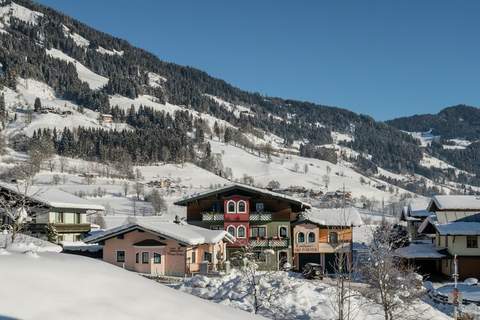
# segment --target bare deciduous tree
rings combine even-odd
[[[165,211],[166,211],[167,207],[165,199],[162,197],[157,189],[153,189],[151,193],[145,199],[151,203],[154,210],[155,215],[159,215]]]
[[[324,176],[323,174],[322,180],[325,185],[325,186],[328,190],[328,186],[330,182],[330,178],[326,173]]]
[[[369,247],[366,260],[363,264],[361,271],[364,278],[369,287],[364,294],[383,309],[385,320],[402,319],[412,318],[412,314],[418,314],[421,310],[414,310],[419,306],[414,304],[423,293],[421,284],[421,280],[411,267],[400,263],[394,253],[396,242],[392,240],[391,233],[382,231],[383,232],[374,232],[374,239]]]
[[[274,269],[269,269],[267,264],[265,270],[259,271],[260,255],[272,256],[276,253],[271,249],[267,249],[262,252],[258,252],[251,246],[246,246],[232,255],[232,261],[239,267],[241,280],[246,289],[245,294],[250,297],[251,301],[252,312],[256,314],[261,313],[273,319],[284,319],[285,310],[283,305],[279,303],[279,299],[291,290],[291,281],[288,281],[288,276],[286,272],[282,271],[274,271]]]

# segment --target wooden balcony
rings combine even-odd
[[[283,238],[279,239],[269,238],[261,239],[263,238],[256,239],[258,238],[250,238],[249,244],[253,247],[258,248],[284,248],[289,247],[290,243],[290,239],[288,238]]]
[[[90,224],[88,223],[80,223],[78,224],[74,223],[55,223],[54,225],[58,233],[81,233],[90,232],[91,228]]]

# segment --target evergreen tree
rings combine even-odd
[[[41,100],[37,97],[34,102],[34,112],[38,113],[40,112],[42,107]]]

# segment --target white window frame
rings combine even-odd
[[[230,234],[235,237],[236,237],[237,233],[237,230],[234,225],[229,225],[228,227],[227,225],[226,231]],[[229,231],[230,228],[233,228],[234,232],[234,234],[232,235]]]
[[[281,234],[280,230],[281,228],[285,228],[286,230],[286,235],[287,233],[286,238],[290,237],[289,236],[289,228],[285,225],[282,225],[278,226],[278,228],[277,232],[279,238],[280,237],[281,238],[282,237]]]
[[[244,200],[239,200],[237,203],[236,210],[237,208],[237,213],[247,213],[247,202]],[[240,203],[243,203],[245,207],[245,210],[244,211],[240,211]]]
[[[237,238],[241,238],[243,239],[247,237],[247,231],[245,226],[243,225],[239,225],[237,228],[236,232],[237,234]],[[244,236],[239,236],[239,230],[242,228],[244,231]]]
[[[237,207],[235,201],[233,200],[228,200],[226,204],[226,209],[227,213],[237,213],[236,211]],[[234,211],[230,211],[229,208],[229,204],[232,203],[234,204]]]
[[[297,244],[304,244],[306,239],[305,238],[305,233],[301,231],[299,232],[297,232],[296,236],[296,240]],[[303,234],[303,237],[304,241],[302,242],[299,241],[299,235],[302,234]]]
[[[316,238],[317,238],[314,232],[310,231],[309,233],[308,231],[307,240],[306,238],[307,243],[314,243],[316,242]],[[314,241],[311,242],[310,239],[310,234],[313,234],[314,238]]]

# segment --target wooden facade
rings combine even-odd
[[[236,251],[247,246],[258,252],[260,259],[260,265],[265,268],[274,269],[281,268],[285,262],[292,263],[291,228],[291,221],[297,220],[298,214],[310,206],[297,200],[281,195],[242,185],[234,185],[183,200],[176,203],[187,207],[187,221],[192,224],[212,229],[222,229],[235,236],[236,242],[227,245],[227,258]],[[266,249],[274,254],[264,255]]]

